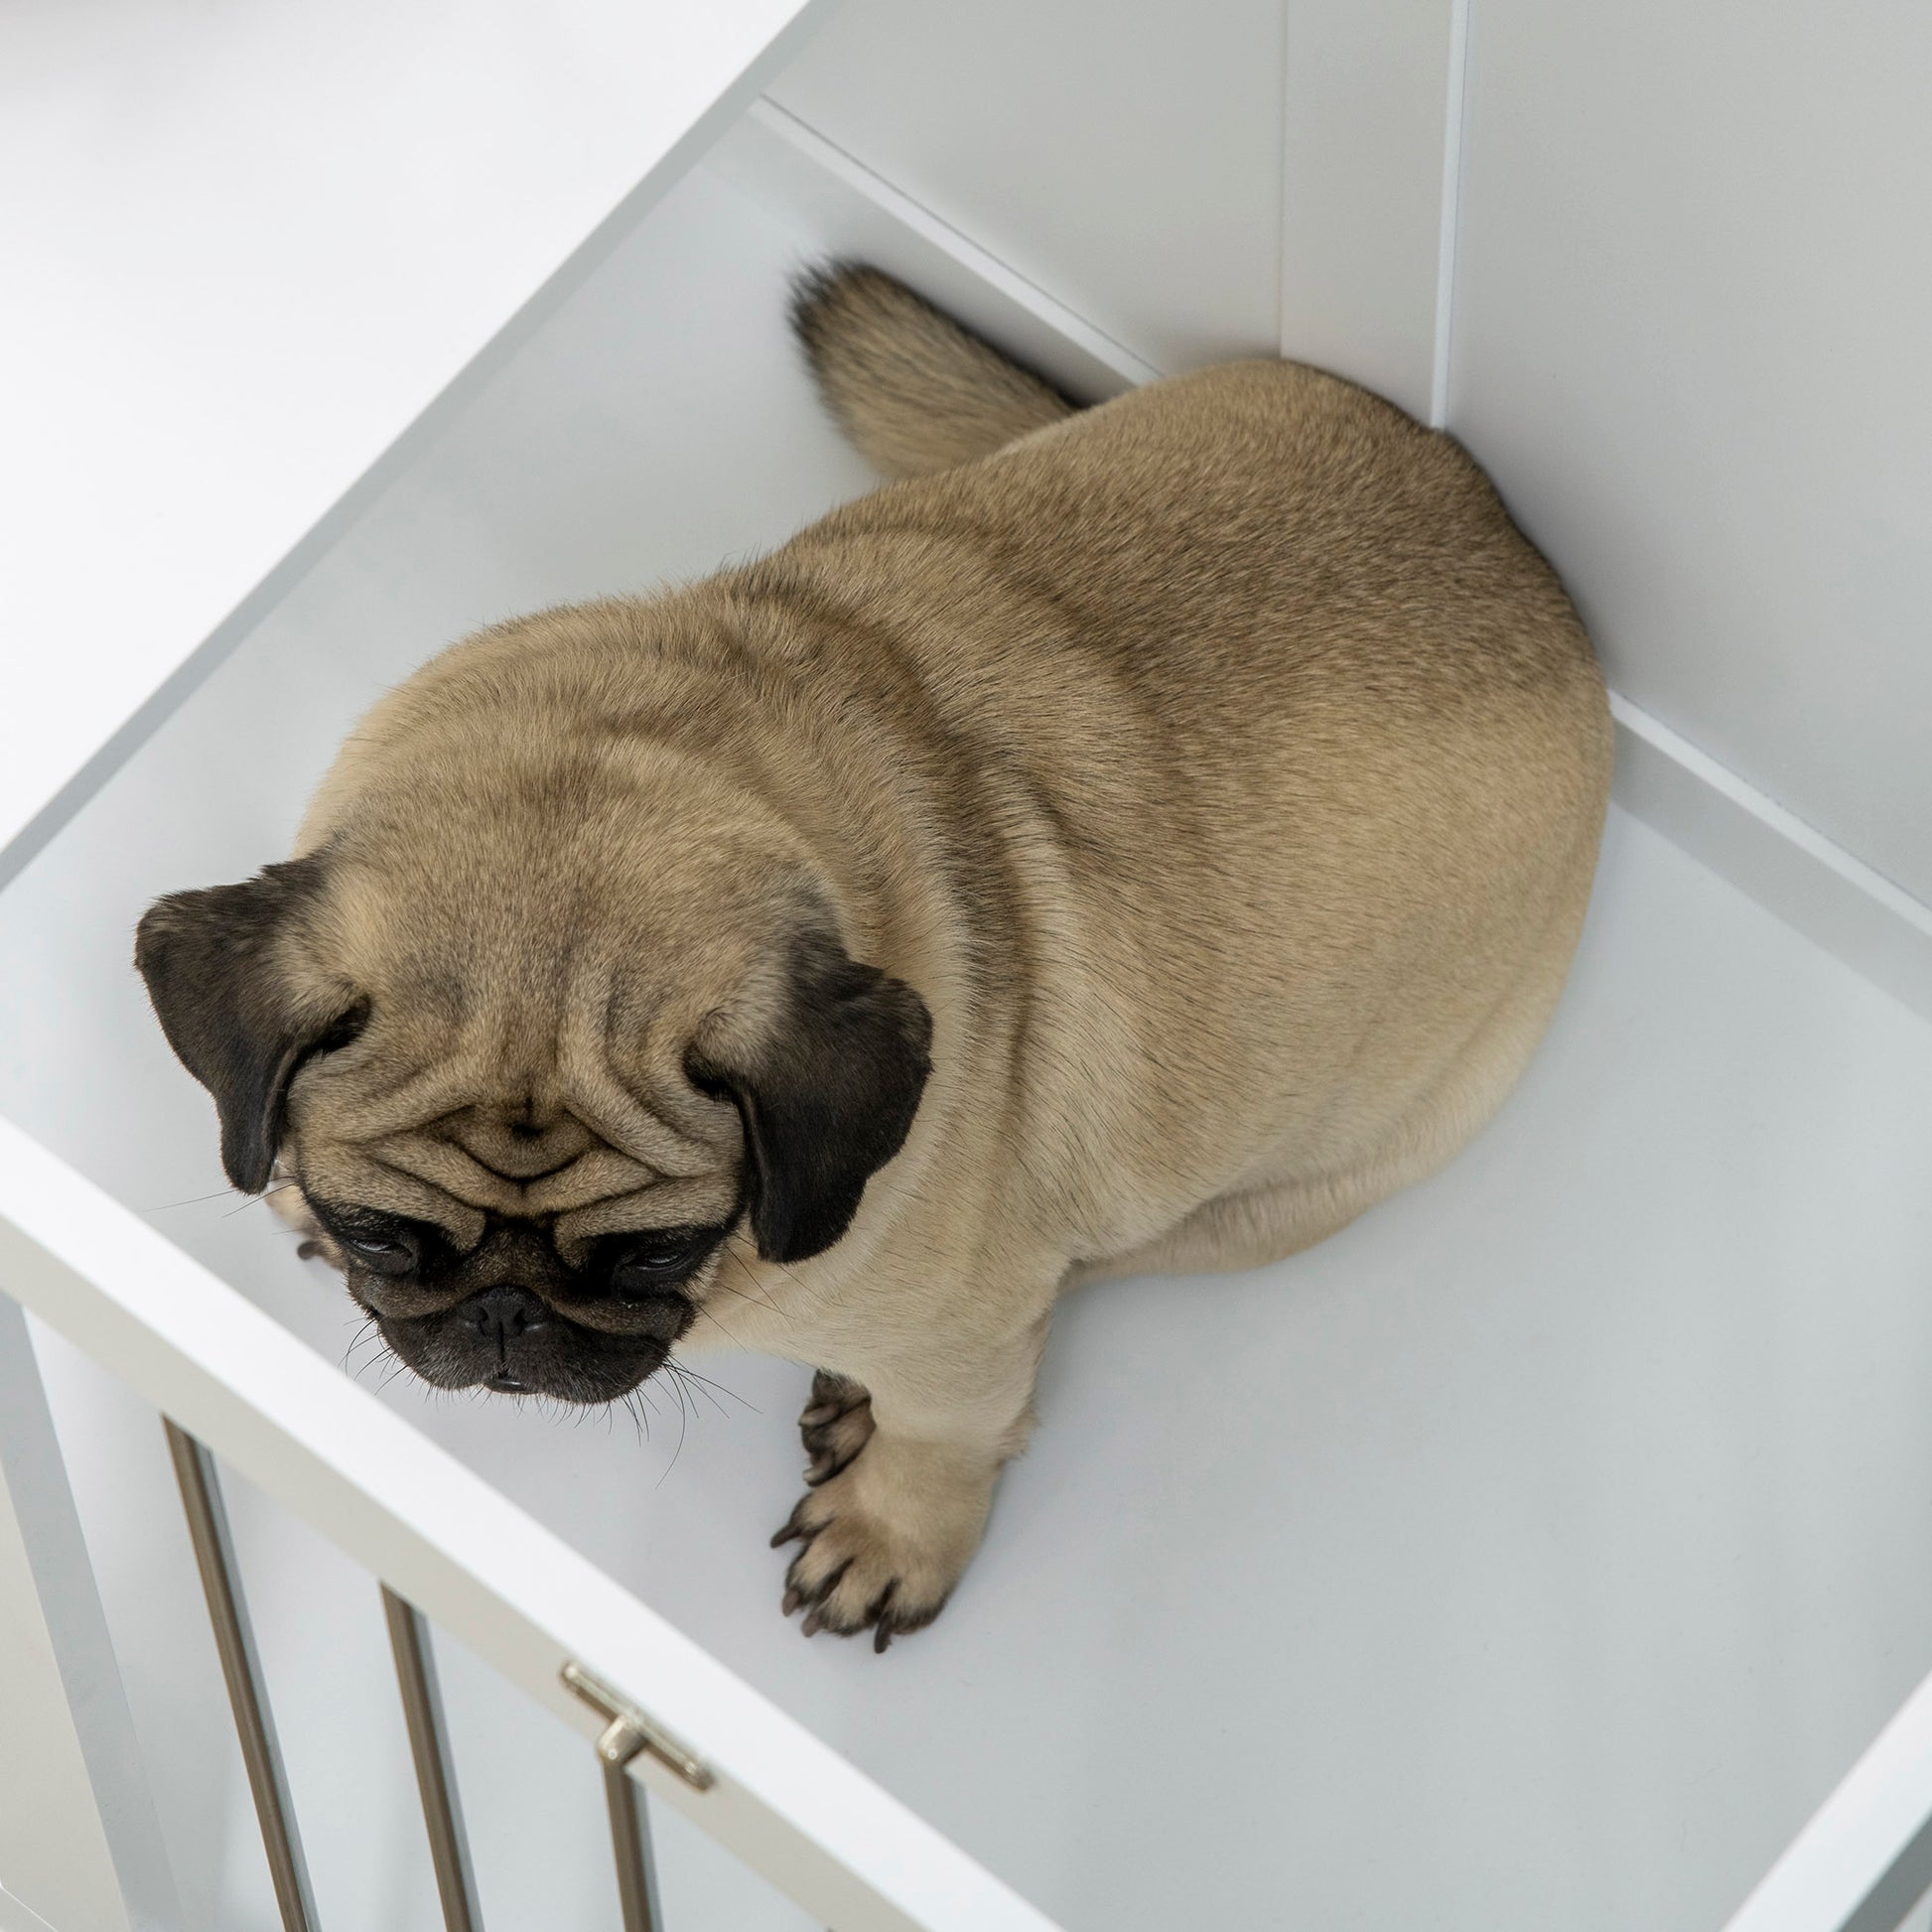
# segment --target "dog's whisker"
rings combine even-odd
[[[375,1318],[371,1316],[365,1319],[359,1326],[345,1351],[342,1367],[352,1375],[358,1376],[367,1363],[352,1367],[352,1359],[358,1349],[372,1340],[379,1342],[380,1338],[375,1331]]]
[[[266,1203],[272,1196],[298,1184],[293,1182],[285,1182],[277,1186],[266,1189],[260,1193],[246,1196],[222,1218],[230,1218],[252,1206]],[[204,1198],[209,1199],[218,1198],[218,1196],[211,1195]]]
[[[789,1318],[783,1310],[762,1297],[748,1294],[725,1280],[722,1275],[715,1280],[715,1286],[754,1306],[762,1308],[784,1318]]]
[[[698,1395],[703,1394],[721,1414],[728,1416],[722,1405],[708,1389],[701,1390],[694,1385],[691,1388],[691,1404],[694,1415],[696,1414]],[[672,1376],[674,1385],[679,1389],[681,1396],[686,1384],[684,1373],[678,1366],[667,1361],[665,1368]]]
[[[744,1345],[738,1336],[717,1315],[707,1309],[699,1307],[696,1312],[713,1322],[736,1348]]]
[[[661,1486],[675,1468],[680,1458],[687,1435],[688,1419],[682,1387],[674,1378],[672,1386],[678,1397],[678,1410],[680,1425],[678,1442],[670,1461],[659,1478],[657,1486]]]
[[[763,1307],[787,1321],[791,1318],[788,1312],[764,1295],[748,1295],[725,1282],[721,1271],[718,1281],[719,1285],[738,1295],[743,1299]],[[728,1250],[725,1257],[732,1261],[752,1284],[754,1288],[758,1287],[757,1277],[742,1256]],[[795,1282],[795,1277],[791,1277],[788,1270],[779,1269]]]
[[[698,1411],[698,1398],[701,1394],[721,1416],[727,1412],[716,1397],[707,1389],[694,1388],[689,1390],[692,1398],[692,1411]],[[664,1369],[670,1378],[670,1384],[678,1393],[678,1399],[682,1400],[686,1394],[686,1382],[681,1374],[666,1362]]]
[[[798,1277],[788,1268],[781,1264],[774,1261],[770,1261],[763,1264],[772,1268],[795,1286],[802,1288],[803,1286]],[[741,1260],[741,1266],[746,1266],[749,1275],[749,1267]]]
[[[231,1186],[227,1186],[207,1194],[150,1208],[143,1211],[153,1213],[171,1211],[190,1205],[202,1204],[233,1194],[238,1190]]]
[[[673,1359],[667,1361],[666,1366],[675,1373],[704,1388],[707,1392],[716,1391],[731,1398],[755,1414],[762,1413],[757,1406],[726,1386]]]

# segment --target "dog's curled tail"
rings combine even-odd
[[[791,319],[825,405],[850,442],[886,477],[898,479],[927,475],[969,462],[1074,413],[1075,405],[885,273],[860,263],[836,261],[805,271],[793,283]]]

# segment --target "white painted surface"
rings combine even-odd
[[[64,1456],[22,1311],[0,1293],[0,1887],[17,1905],[30,1904],[66,1932],[176,1932],[182,1922],[178,1895],[148,1776]]]
[[[1290,0],[1288,23],[1280,350],[1376,389],[1422,420],[1432,420],[1439,331],[1447,336],[1448,316],[1439,316],[1440,271],[1452,228],[1445,235],[1445,182],[1455,130],[1449,113],[1464,15],[1453,0],[1403,0],[1393,5],[1361,6],[1357,0]]]
[[[822,255],[866,261],[897,276],[1082,402],[1096,401],[1157,377],[1161,371],[820,135],[768,98],[754,104],[708,156],[707,167],[791,221]]]
[[[1809,1932],[1810,1928],[1856,1927],[1858,1932],[1921,1932],[1927,1914],[1914,1909],[1932,1875],[1927,1853],[1916,1846],[1927,1827],[1925,1795],[1932,1790],[1932,1680],[1927,1680],[1905,1704],[1727,1923],[1725,1932]]]
[[[10,371],[0,522],[0,634],[9,640],[0,735],[0,848],[13,838],[250,593],[619,205],[669,184],[797,40],[809,0],[435,0],[405,8],[359,0],[320,8],[294,0],[215,10],[184,0],[108,0],[107,5],[11,7],[0,22],[0,250],[11,294],[0,310],[0,354]]]
[[[0,1932],[60,1932],[9,1891],[0,1887]]]
[[[1932,299],[1932,11],[1875,0],[1820,9],[1639,0],[1614,8],[1476,0],[1449,416],[1576,594],[1619,685],[1634,701],[1925,902],[1932,894],[1932,386],[1925,378],[1926,322]]]
[[[39,1391],[25,1327],[20,1311],[0,1298],[0,1932],[16,1932],[12,1921],[50,1920],[64,1932],[130,1932],[130,1921],[101,1817],[42,1584],[73,1586],[72,1578],[48,1579],[50,1566],[72,1557],[79,1535],[50,1420]],[[58,1549],[47,1549],[48,1518],[65,1515],[67,1524],[55,1524]]]
[[[1068,1927],[1432,1925],[1449,1932],[1710,1932],[1931,1666],[1932,1350],[1932,1029],[1619,812],[1576,984],[1522,1094],[1452,1170],[1285,1268],[1213,1282],[1121,1284],[1068,1305],[1047,1361],[1040,1439],[1005,1485],[989,1543],[945,1619],[888,1656],[799,1635],[776,1615],[781,1561],[762,1545],[795,1496],[801,1370],[745,1357],[704,1365],[747,1404],[656,1422],[654,1440],[391,1384],[380,1397]],[[0,903],[0,999],[31,1020],[0,1042],[0,1104],[320,1349],[341,1357],[353,1331],[339,1286],[220,1185],[207,1103],[169,1059],[124,961],[132,918],[152,892],[236,876],[281,849],[306,785],[364,697],[461,628],[539,601],[636,585],[767,544],[861,478],[813,414],[779,320],[782,268],[821,237],[768,219],[702,173],[583,291]],[[320,1889],[367,1856],[367,1816],[412,1817],[406,1768],[356,1685],[385,1671],[370,1584],[262,1499],[235,1506],[294,1778],[339,1781],[311,1839]],[[512,1827],[567,1874],[602,1855],[570,1735],[445,1655],[471,1809],[493,1802],[497,1896],[535,1899],[546,1858],[517,1859]],[[63,1353],[49,1363],[90,1528],[159,1468],[148,1418],[116,1411],[94,1373]],[[143,1697],[166,1706],[168,1656],[138,1630],[164,1592],[151,1568],[101,1562],[110,1617]],[[612,1923],[588,1885],[565,1894],[573,1927]],[[383,1856],[410,1869],[400,1827]]]
[[[1222,0],[1180,7],[1168,0],[1119,0],[1103,8],[1077,0],[848,0],[770,91],[781,105],[1165,372],[1273,348],[1278,341],[1281,209],[1283,0]]]
[[[1612,694],[1617,736],[1616,795],[1620,803],[1879,987],[1932,1021],[1932,911],[1624,698]]]

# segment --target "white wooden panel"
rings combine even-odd
[[[1725,1924],[1725,1932],[1925,1932],[1932,1913],[1925,1886],[1932,1882],[1932,1678],[1909,1698]]]
[[[1278,337],[1283,0],[1213,0],[1183,7],[1165,0],[1122,0],[1105,8],[1077,0],[849,0],[770,91],[784,107],[1165,372],[1240,354],[1273,352]]]
[[[40,1605],[24,1534],[4,1484],[0,1484],[0,1927],[7,1931],[10,1900],[33,1910],[65,1932],[130,1932],[127,1917],[65,1691],[50,1631]]]
[[[1453,239],[1455,154],[1466,0],[1403,0],[1365,6],[1358,0],[1289,0],[1280,350],[1365,384],[1426,421],[1438,416],[1438,336],[1447,336],[1446,276]]]
[[[1914,1908],[1932,1874],[1932,1679],[1915,1691],[1725,1925],[1730,1932],[1923,1932],[1927,1914]]]
[[[177,1932],[179,1911],[145,1773],[24,1314],[0,1294],[0,1930],[13,1932],[8,1913],[24,1906],[62,1932]]]
[[[804,257],[864,259],[891,272],[1083,402],[1097,401],[1159,376],[1158,370],[767,98],[755,103],[707,158],[707,169],[750,194],[793,224]]]
[[[0,1887],[0,1932],[60,1932],[60,1928],[54,1927],[11,1892]]]
[[[0,10],[0,246],[10,297],[0,308],[0,353],[10,374],[0,503],[0,634],[8,640],[0,728],[0,848],[14,838],[237,608],[576,249],[593,258],[701,149],[799,40],[812,0],[430,0],[400,8],[373,0],[210,8],[184,0]]]
[[[1610,702],[1616,725],[1616,798],[1624,805],[1812,939],[1928,1020],[1932,1020],[1932,908],[1919,902],[1627,700],[1614,693]]]
[[[1925,370],[1932,263],[1932,9],[1885,0],[1813,7],[1564,0],[1477,0],[1472,37],[1449,417],[1576,594],[1620,690],[1919,899],[1932,899],[1932,387]]]
[[[177,1485],[157,1411],[46,1324],[29,1323],[85,1537],[179,1899],[181,1932],[268,1932],[279,1916]],[[383,1821],[361,1831],[361,1846],[383,1880],[384,1902],[409,1928],[429,1920],[433,1891],[420,1819],[407,1810],[412,1794],[403,1747],[385,1791],[383,1755],[365,1748],[351,1726],[369,1689],[345,1681],[331,1656],[325,1688]],[[330,1884],[318,1897],[326,1932],[336,1932],[342,1908],[362,1900]],[[297,1798],[313,1878],[318,1830],[304,1791]],[[245,1542],[251,1527],[244,1488],[229,1516]],[[421,1876],[394,1850],[398,1841],[416,1851]],[[286,1694],[274,1686],[278,1729],[285,1730]],[[351,1913],[347,1923],[381,1927],[381,1916]],[[365,1629],[373,1615],[364,1605],[355,1622]]]

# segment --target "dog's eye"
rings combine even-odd
[[[611,1286],[622,1297],[643,1297],[660,1294],[688,1274],[712,1237],[707,1233],[669,1231],[653,1233],[623,1252],[614,1267]]]
[[[390,1274],[406,1272],[415,1265],[415,1251],[404,1241],[371,1236],[343,1236],[342,1241],[344,1247],[374,1272]]]

